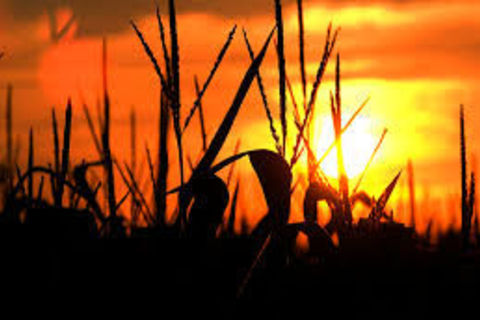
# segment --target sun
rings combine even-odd
[[[377,142],[372,133],[372,121],[366,117],[358,117],[342,136],[342,145],[344,158],[345,168],[348,178],[354,178],[361,174],[369,160],[375,148]],[[334,133],[331,118],[325,117],[320,119],[320,125],[317,145],[318,157],[322,156],[334,140]],[[323,161],[320,167],[328,177],[338,178],[337,159],[337,154],[336,149],[332,149],[328,155]]]
[[[42,90],[48,103],[54,105],[63,104],[69,97],[75,100],[80,99],[80,95],[88,101],[94,101],[97,96],[98,88],[101,88],[101,42],[93,39],[74,39],[76,40],[66,41],[50,45],[45,51],[40,59],[37,76]]]

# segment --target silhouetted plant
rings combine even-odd
[[[214,239],[218,228],[221,224],[223,220],[223,216],[229,200],[229,193],[226,185],[221,179],[214,175],[207,175],[195,179],[192,183],[192,191],[194,198],[190,212],[187,225],[187,234],[191,237],[199,240]]]
[[[472,220],[474,212],[475,184],[475,177],[473,171],[471,174],[470,183],[470,187],[468,187],[467,172],[466,149],[465,129],[464,110],[463,104],[460,107],[460,142],[461,164],[461,194],[462,198],[461,202],[462,224],[461,228],[462,230],[463,247],[465,248],[470,246],[470,238],[472,226]]]
[[[413,164],[411,160],[409,160],[407,164],[407,173],[408,183],[409,193],[410,215],[410,225],[414,230],[416,226],[415,203],[415,190],[414,175]]]
[[[249,152],[250,161],[256,173],[262,187],[263,192],[268,208],[267,216],[262,220],[256,230],[262,233],[276,231],[287,224],[290,213],[290,192],[292,176],[288,163],[279,155],[270,151],[263,150]],[[258,228],[265,228],[263,231]]]

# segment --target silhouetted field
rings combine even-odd
[[[131,162],[121,164],[111,152],[110,129],[110,102],[107,88],[106,41],[104,45],[103,77],[104,81],[103,108],[96,124],[88,106],[83,106],[99,161],[75,163],[71,158],[72,105],[67,104],[63,129],[52,111],[53,163],[47,166],[36,164],[34,135],[30,132],[28,167],[23,172],[16,162],[12,148],[11,86],[7,95],[6,159],[2,166],[3,205],[0,223],[1,288],[11,299],[24,302],[37,301],[48,309],[68,306],[81,311],[94,310],[98,305],[114,314],[127,309],[149,311],[158,317],[170,314],[178,318],[278,318],[367,316],[380,318],[403,317],[422,318],[453,314],[457,316],[475,309],[478,293],[480,264],[478,222],[475,212],[475,176],[467,173],[463,107],[460,113],[460,159],[462,166],[462,229],[441,236],[435,246],[431,240],[431,225],[423,235],[416,234],[415,227],[396,222],[386,206],[402,172],[395,175],[378,199],[361,190],[361,181],[370,164],[370,160],[357,184],[352,187],[344,168],[342,136],[367,103],[363,103],[342,128],[342,114],[340,54],[336,56],[335,90],[330,94],[335,140],[324,155],[316,155],[311,147],[310,126],[318,92],[328,63],[333,53],[338,32],[329,25],[322,56],[312,85],[306,83],[302,2],[298,0],[300,68],[303,97],[295,97],[286,70],[284,52],[282,7],[280,0],[275,1],[276,24],[259,50],[252,48],[245,29],[243,36],[251,61],[237,90],[232,92],[233,100],[217,131],[209,140],[205,131],[202,98],[221,63],[237,30],[236,25],[231,31],[214,64],[207,80],[202,84],[196,79],[197,98],[185,119],[181,119],[180,69],[174,0],[169,0],[168,29],[157,10],[160,37],[162,42],[161,63],[135,24],[131,23],[161,83],[161,94],[158,149],[153,152],[147,149],[150,188],[153,192],[153,201],[148,200],[137,178],[135,112],[131,116]],[[258,85],[271,134],[277,150],[235,151],[231,157],[218,161],[217,156],[229,133],[246,95],[255,81]],[[262,188],[268,211],[250,233],[245,226],[240,233],[234,231],[240,181],[231,181],[234,163],[241,158],[248,158]],[[263,85],[260,67],[274,35],[278,60],[279,121],[273,117],[272,105]],[[293,168],[299,163],[302,153],[307,153],[308,185],[304,195],[302,223],[289,223],[291,196],[296,186],[293,182]],[[182,142],[183,134],[197,113],[201,123],[202,158],[196,164],[186,157]],[[339,184],[334,187],[319,166],[329,152],[337,152]],[[173,222],[166,219],[166,196],[175,193],[179,195]],[[326,202],[332,218],[325,226],[318,224],[318,202]],[[351,208],[359,202],[370,209],[369,217],[354,221]],[[167,174],[171,169],[180,170],[180,186],[167,186]],[[228,182],[219,178],[216,173],[229,166]],[[169,134],[176,138],[176,150],[166,148]],[[408,167],[410,193],[414,194],[413,171]],[[179,164],[168,163],[170,152],[178,153]],[[287,150],[287,135],[295,136],[293,150]],[[287,112],[291,112],[296,127],[288,129]],[[121,196],[116,189],[122,183],[129,191]],[[375,156],[383,141],[385,130],[371,158]],[[298,246],[298,239],[303,237],[308,245]],[[192,175],[186,176],[186,159]],[[232,183],[234,192],[228,192]]]

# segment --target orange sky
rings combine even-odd
[[[480,135],[474,129],[480,118],[476,86],[480,71],[480,21],[480,2],[467,0],[453,1],[311,1],[305,3],[306,52],[308,79],[312,82],[322,51],[328,21],[342,28],[337,47],[342,59],[343,80],[342,84],[345,118],[369,95],[370,101],[362,114],[359,134],[376,143],[385,127],[390,131],[362,186],[377,196],[397,171],[405,167],[407,159],[413,159],[419,198],[431,201],[418,205],[438,209],[437,215],[443,215],[449,205],[447,199],[459,195],[458,124],[458,105],[463,102],[466,107],[469,154],[478,154]],[[135,9],[125,1],[117,1],[118,11],[109,0],[98,0],[98,9],[90,1],[49,1],[59,26],[65,23],[74,12],[76,19],[71,30],[57,43],[51,42],[47,7],[41,7],[36,1],[24,1],[22,6],[14,1],[0,0],[0,49],[6,52],[0,63],[0,97],[5,97],[6,82],[14,85],[14,125],[23,146],[26,142],[27,127],[33,126],[36,134],[38,161],[47,162],[51,153],[50,108],[54,105],[60,113],[69,95],[74,98],[74,146],[82,146],[73,151],[77,159],[92,156],[92,145],[79,104],[81,94],[94,111],[100,88],[101,36],[107,36],[109,45],[109,85],[113,101],[114,147],[118,157],[127,159],[121,150],[128,150],[128,114],[133,106],[139,120],[139,147],[142,151],[144,143],[155,146],[158,102],[158,82],[151,66],[128,23],[130,17],[136,21],[160,57],[160,46],[152,3],[139,0]],[[194,101],[193,75],[204,80],[231,27],[235,24],[247,30],[256,51],[274,24],[272,0],[239,2],[215,1],[178,1],[183,110],[188,110]],[[208,135],[212,136],[228,107],[250,61],[239,29],[234,40],[204,99]],[[273,146],[256,82],[252,87],[220,157],[224,157],[230,153],[238,138],[242,138],[242,150]],[[287,71],[300,101],[301,95],[299,79],[296,8],[292,1],[287,1],[284,10],[286,37]],[[318,149],[325,147],[329,121],[328,91],[332,89],[333,64],[331,64],[317,101],[316,134]],[[276,112],[277,80],[275,52],[272,45],[262,66],[262,72],[271,104]],[[190,155],[194,160],[198,155],[198,119],[194,118],[185,139]],[[246,161],[240,164],[240,172],[252,172]],[[401,182],[395,196],[399,197],[403,191]],[[4,108],[4,98],[0,99],[0,113]],[[443,219],[445,225],[454,218]],[[252,211],[247,202],[245,211]],[[363,148],[373,148],[371,142]]]

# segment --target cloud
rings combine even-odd
[[[26,0],[0,0],[0,4],[3,2],[12,17],[17,21],[24,22],[39,18],[50,10],[54,10],[62,8],[70,8],[76,16],[80,35],[102,35],[119,32],[128,28],[128,21],[133,18],[137,19],[154,12],[155,0]],[[273,13],[273,0],[247,0],[237,1],[215,0],[176,0],[177,9],[179,13],[206,13],[230,18],[252,16]],[[423,3],[431,4],[432,1],[422,0],[392,0],[384,1],[376,0],[363,2],[352,0],[328,0],[320,2],[316,0],[305,0],[305,7],[311,4],[334,8],[353,6],[369,6],[379,4],[383,5],[402,6]],[[282,0],[284,7],[293,6],[297,0]],[[159,1],[164,12],[166,12],[167,0]],[[456,3],[452,0],[433,0],[440,3]],[[462,0],[462,2],[469,2],[474,0]]]
[[[46,0],[42,1],[36,0],[0,0],[5,5],[9,16],[14,18],[15,22],[25,23],[39,18],[49,12],[67,8],[73,12],[77,20],[79,35],[101,35],[123,31],[129,27],[129,20],[133,18],[138,19],[155,11],[155,0]],[[178,13],[204,13],[232,17],[238,17],[265,13],[272,9],[272,2],[268,0],[264,1],[249,0],[243,1],[203,0],[177,0],[176,4]],[[158,1],[161,5],[162,12],[167,13],[167,1]]]
[[[145,15],[154,10],[154,5],[153,1],[147,0],[130,0],[126,1],[106,0],[47,0],[43,1],[33,0],[3,0],[7,2],[7,9],[16,22],[25,23],[33,20],[38,19],[49,12],[54,12],[60,9],[70,9],[75,16],[78,27],[78,34],[92,36],[120,32],[128,27],[128,22],[131,18]]]

